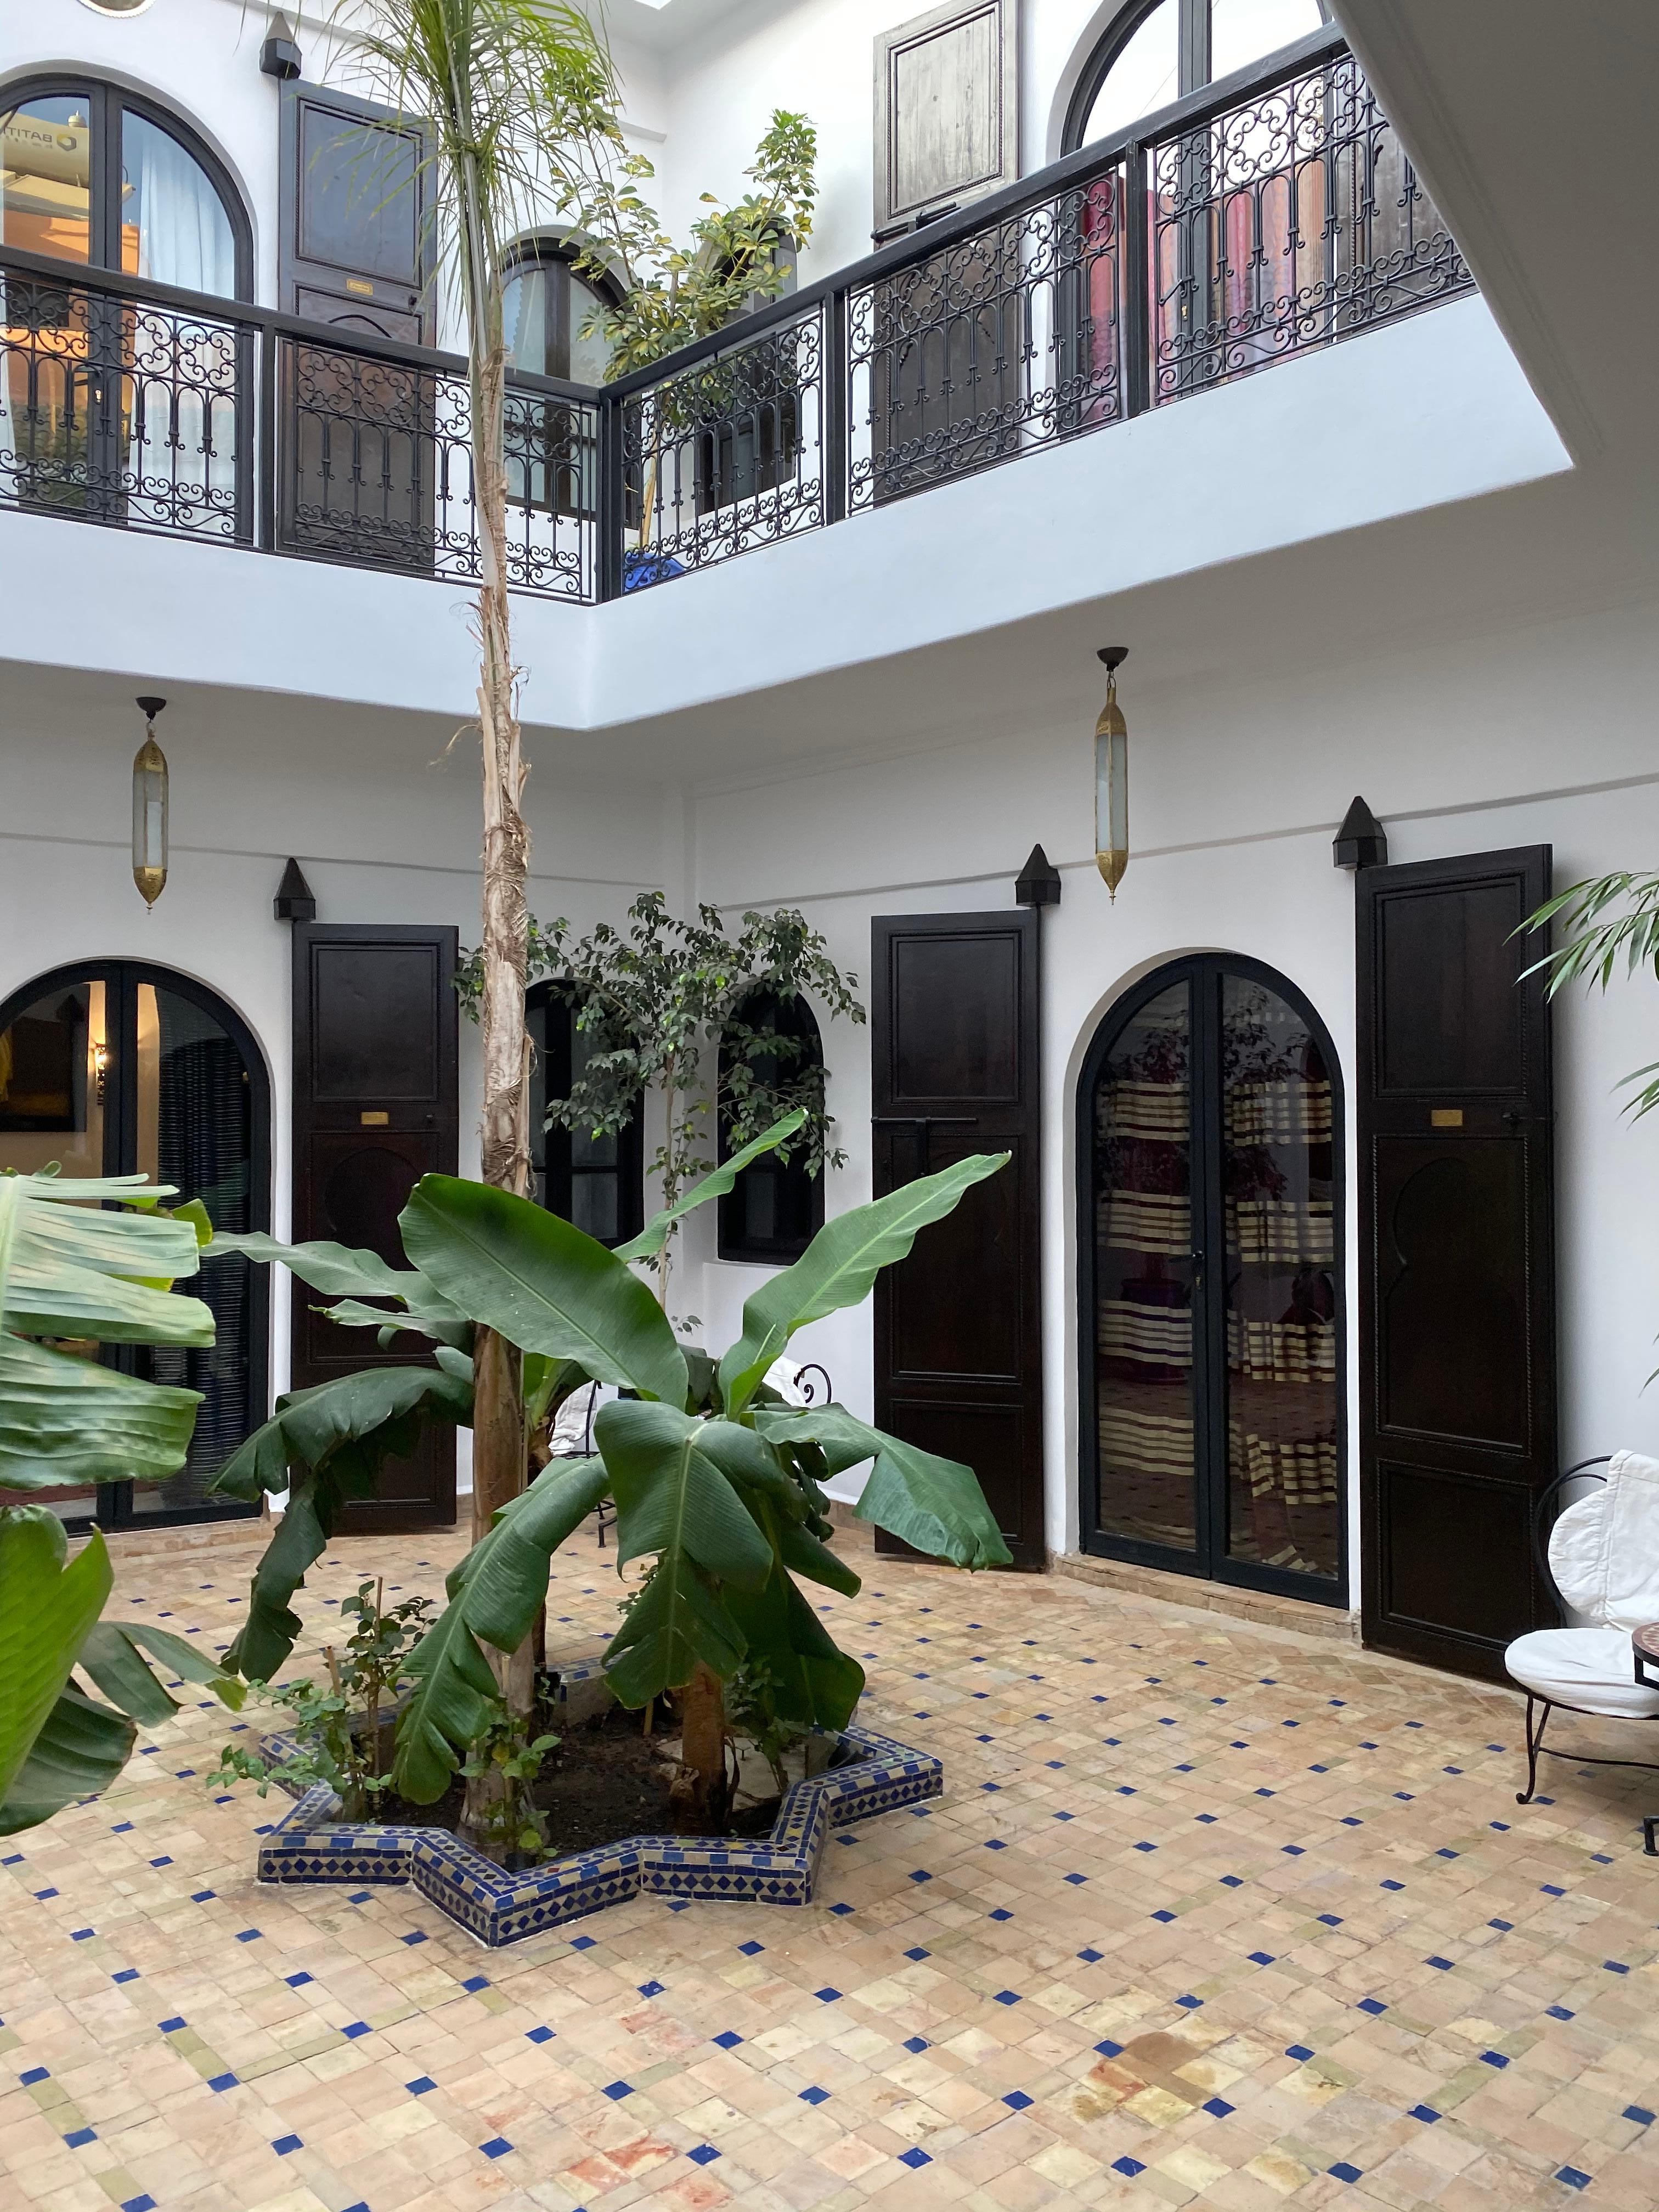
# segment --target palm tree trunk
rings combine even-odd
[[[501,454],[506,360],[498,330],[478,365],[475,393],[474,471],[483,575],[477,611],[482,661],[478,691],[483,800],[482,1173],[486,1183],[524,1195],[529,1191],[528,1104],[529,1052],[525,1016],[529,836],[519,804],[525,776],[516,707],[506,564],[506,482]],[[475,1358],[473,1535],[476,1542],[489,1530],[494,1514],[525,1487],[525,1452],[520,1357],[491,1331],[479,1330]]]
[[[506,371],[499,276],[470,208],[465,246],[471,343],[472,463],[481,565],[478,621],[481,666],[477,696],[483,781],[483,1107],[480,1160],[484,1182],[522,1195],[529,1193],[528,1099],[529,1051],[526,1019],[529,833],[520,808],[524,780],[507,589],[504,411]],[[524,1490],[526,1468],[520,1354],[507,1340],[482,1327],[475,1333],[472,1531],[475,1543],[489,1531],[496,1511]],[[529,1639],[516,1653],[490,1656],[507,1709],[528,1723],[536,1695]],[[462,1830],[476,1844],[505,1793],[500,1778],[487,1773],[468,1782]]]

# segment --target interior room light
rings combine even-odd
[[[1107,698],[1097,723],[1095,738],[1096,780],[1096,849],[1097,867],[1113,900],[1128,864],[1127,729],[1116,698],[1116,671],[1127,657],[1126,647],[1099,648],[1098,656],[1108,670]]]
[[[154,719],[164,708],[167,701],[158,696],[139,696],[136,702],[146,716],[146,735],[134,758],[132,774],[132,829],[131,857],[134,880],[149,908],[153,907],[166,884],[168,861],[168,768],[154,733]]]

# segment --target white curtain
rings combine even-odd
[[[173,310],[140,310],[132,319],[128,516],[132,521],[220,532],[234,495],[237,440],[248,428],[236,418],[231,378],[236,340],[233,325],[194,322]],[[135,215],[137,230],[137,274],[154,282],[232,299],[235,290],[235,240],[228,218],[210,179],[190,153],[160,127],[130,112],[123,117],[123,240]]]

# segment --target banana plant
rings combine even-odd
[[[160,1202],[177,1193],[139,1176],[89,1179],[0,1172],[0,1488],[40,1492],[123,1480],[162,1480],[185,1466],[200,1394],[124,1375],[64,1347],[64,1341],[208,1346],[215,1339],[211,1310],[172,1285],[197,1273],[207,1216],[196,1205],[164,1214]],[[113,1583],[106,1547],[96,1530],[71,1561],[62,1520],[47,1506],[0,1505],[0,1835],[38,1824],[72,1801],[101,1791],[125,1765],[140,1723],[154,1725],[179,1710],[155,1669],[206,1686],[233,1709],[242,1702],[244,1685],[184,1639],[144,1624],[105,1624],[100,1617]]]
[[[862,1668],[830,1640],[796,1577],[853,1595],[859,1580],[832,1553],[823,1480],[868,1458],[874,1466],[854,1512],[917,1547],[969,1569],[1008,1564],[1010,1556],[970,1469],[876,1431],[838,1406],[799,1413],[783,1407],[763,1378],[801,1326],[864,1299],[881,1268],[904,1259],[919,1232],[1006,1163],[1004,1155],[972,1157],[826,1224],[799,1261],[767,1282],[746,1304],[742,1335],[718,1364],[709,1402],[693,1403],[685,1362],[665,1315],[618,1259],[573,1227],[513,1194],[439,1176],[422,1179],[402,1219],[405,1247],[442,1296],[532,1355],[573,1358],[629,1393],[601,1408],[594,1424],[595,1459],[544,1472],[451,1578],[450,1603],[416,1658],[422,1684],[400,1726],[392,1779],[416,1803],[438,1797],[466,1750],[489,1671],[481,1647],[513,1648],[543,1599],[551,1549],[606,1494],[617,1504],[618,1569],[646,1559],[650,1569],[605,1658],[619,1700],[636,1708],[672,1690],[681,1705],[686,1758],[706,1819],[717,1825],[724,1808],[723,1685],[746,1661],[764,1661],[781,1717],[830,1729],[846,1725],[863,1689]]]
[[[249,1437],[221,1469],[212,1487],[249,1504],[287,1492],[287,1510],[252,1579],[247,1617],[227,1660],[246,1680],[270,1680],[289,1656],[301,1625],[289,1601],[332,1539],[349,1501],[372,1496],[381,1462],[410,1454],[423,1421],[471,1425],[474,1319],[418,1265],[422,1227],[412,1205],[404,1240],[410,1267],[395,1269],[378,1254],[321,1240],[290,1246],[260,1232],[215,1234],[204,1249],[205,1260],[240,1254],[256,1263],[279,1262],[332,1303],[319,1309],[337,1324],[374,1329],[383,1349],[406,1334],[434,1339],[435,1364],[367,1370],[278,1398],[272,1419]],[[560,1222],[576,1280],[563,1293],[582,1297],[582,1273],[610,1287],[599,1302],[601,1327],[621,1297],[637,1325],[615,1357],[573,1322],[552,1352],[526,1343],[525,1395],[529,1426],[545,1423],[565,1396],[591,1380],[632,1382],[618,1364],[638,1352],[637,1327],[654,1328],[661,1311],[628,1266],[653,1257],[678,1219],[728,1191],[751,1161],[793,1136],[805,1117],[799,1109],[785,1116],[654,1216],[636,1237],[613,1253]],[[680,1351],[669,1331],[666,1357],[656,1338],[657,1381],[685,1399],[690,1369],[702,1363]],[[507,1256],[474,1255],[475,1269],[499,1272]],[[556,1220],[538,1208],[526,1207],[533,1223]],[[549,1341],[551,1325],[544,1316],[536,1335]]]
[[[442,1175],[421,1179],[399,1218],[408,1271],[325,1247],[273,1252],[325,1291],[369,1290],[432,1334],[483,1326],[518,1347],[532,1394],[574,1374],[616,1385],[623,1395],[597,1414],[592,1458],[551,1463],[510,1504],[448,1578],[448,1604],[410,1659],[416,1686],[400,1721],[392,1780],[411,1803],[441,1797],[483,1726],[498,1684],[489,1655],[518,1650],[544,1601],[552,1553],[605,1498],[617,1509],[617,1565],[649,1565],[605,1662],[616,1695],[635,1708],[674,1692],[700,1805],[712,1825],[724,1809],[724,1683],[748,1662],[763,1662],[780,1717],[807,1726],[844,1727],[864,1687],[862,1668],[833,1644],[797,1578],[854,1595],[859,1579],[833,1553],[823,1482],[867,1460],[872,1468],[854,1512],[923,1551],[969,1570],[1009,1564],[1009,1554],[970,1468],[876,1430],[842,1407],[787,1409],[764,1377],[801,1327],[865,1299],[881,1269],[904,1259],[919,1233],[1006,1162],[1003,1154],[972,1157],[827,1223],[798,1262],[766,1282],[745,1304],[741,1336],[718,1363],[690,1361],[660,1304],[628,1264],[664,1223],[617,1253],[526,1198]],[[244,1496],[290,1486],[289,1517],[262,1563],[247,1624],[227,1662],[268,1680],[299,1631],[287,1601],[399,1420],[465,1417],[466,1352],[441,1340],[433,1367],[376,1370],[295,1395],[222,1473],[218,1486]],[[740,1155],[691,1196],[705,1200],[747,1164]],[[361,1325],[387,1326],[383,1304]]]

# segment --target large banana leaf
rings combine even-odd
[[[399,1297],[414,1286],[414,1270],[396,1270],[376,1253],[321,1240],[291,1246],[263,1232],[220,1232],[216,1231],[205,1252],[209,1259],[239,1254],[258,1264],[283,1263],[309,1286],[332,1297]]]
[[[154,1384],[25,1338],[0,1332],[0,1486],[19,1490],[36,1490],[128,1480],[161,1480],[179,1471],[185,1462],[200,1394],[185,1388]]]
[[[779,1552],[785,1566],[847,1596],[857,1595],[861,1587],[861,1578],[839,1557],[805,1528],[784,1528],[779,1534]]]
[[[151,1200],[172,1194],[171,1188],[148,1184],[143,1177],[99,1179],[0,1174],[0,1326],[17,1334],[204,1346],[214,1342],[213,1314],[201,1300],[169,1292],[165,1284],[198,1273],[198,1249],[194,1223],[146,1212],[106,1211],[98,1201]]]
[[[217,1475],[212,1486],[253,1504],[264,1493],[289,1490],[288,1506],[252,1578],[247,1620],[225,1656],[224,1667],[248,1680],[270,1680],[287,1658],[303,1625],[289,1603],[307,1572],[331,1541],[347,1500],[373,1495],[380,1467],[386,1459],[406,1456],[415,1447],[422,1419],[448,1419],[464,1426],[471,1421],[471,1375],[441,1366],[365,1370],[279,1399],[273,1418],[247,1438]]]
[[[392,1781],[411,1802],[429,1803],[440,1797],[484,1725],[500,1688],[482,1644],[511,1654],[523,1642],[546,1597],[551,1554],[600,1501],[610,1480],[602,1460],[552,1462],[496,1517],[494,1526],[450,1577],[450,1604],[418,1644],[409,1667],[416,1684],[398,1727]]]
[[[972,1470],[963,1464],[931,1454],[859,1420],[837,1404],[798,1411],[761,1407],[754,1415],[757,1431],[780,1444],[805,1440],[823,1450],[831,1475],[872,1458],[875,1463],[854,1510],[855,1516],[885,1528],[919,1551],[972,1570],[1012,1564],[1012,1557]]]
[[[594,1423],[594,1439],[609,1470],[617,1508],[617,1553],[619,1567],[636,1557],[684,1549],[707,1572],[726,1583],[758,1589],[772,1570],[773,1548],[734,1487],[731,1473],[762,1485],[786,1480],[763,1439],[750,1431],[725,1421],[705,1421],[672,1406],[618,1400],[600,1408]]]
[[[75,1559],[68,1560],[66,1535],[58,1516],[43,1507],[0,1508],[0,1807],[3,1803],[69,1679],[78,1653],[112,1587],[112,1571],[103,1537],[95,1529]]]
[[[776,1712],[783,1718],[806,1726],[840,1730],[849,1723],[865,1686],[865,1672],[856,1659],[840,1651],[793,1580],[780,1564],[757,1594],[729,1589],[724,1594],[726,1607],[745,1638],[745,1664],[766,1663]]]
[[[220,1664],[183,1638],[145,1624],[100,1622],[88,1632],[76,1663],[111,1703],[131,1718],[149,1726],[170,1719],[180,1708],[149,1663],[152,1659],[185,1680],[207,1687],[232,1710],[240,1710],[246,1695],[246,1684],[226,1674]]]
[[[387,1425],[423,1416],[469,1425],[471,1418],[471,1379],[465,1365],[459,1374],[445,1365],[376,1368],[359,1370],[279,1398],[272,1418],[248,1437],[216,1476],[212,1487],[255,1504],[264,1492],[278,1493],[289,1486],[291,1470],[316,1470],[344,1448],[374,1445],[383,1458],[396,1440],[380,1441]],[[413,1445],[413,1428],[404,1431],[403,1448]]]
[[[319,1240],[291,1246],[260,1232],[216,1234],[204,1255],[208,1259],[238,1253],[259,1264],[283,1263],[303,1282],[338,1302],[321,1310],[341,1326],[375,1327],[387,1340],[401,1331],[422,1334],[456,1346],[470,1346],[471,1328],[467,1317],[447,1301],[417,1268],[395,1269],[374,1252]],[[391,1312],[377,1300],[395,1300],[403,1312]]]
[[[0,1835],[9,1835],[41,1824],[70,1803],[103,1790],[119,1775],[133,1749],[137,1731],[133,1720],[87,1696],[71,1682],[58,1694],[0,1805]]]
[[[609,1684],[623,1705],[639,1709],[654,1697],[688,1683],[700,1661],[725,1680],[742,1662],[746,1647],[744,1636],[727,1607],[723,1594],[708,1587],[685,1549],[677,1547],[660,1553],[649,1579],[634,1601],[604,1657]]]
[[[786,1142],[805,1121],[805,1109],[798,1109],[787,1115],[681,1194],[674,1205],[654,1214],[637,1237],[614,1249],[616,1257],[628,1263],[653,1257],[662,1249],[672,1229],[681,1218],[701,1206],[731,1192],[738,1176],[754,1160]]]
[[[667,1317],[647,1286],[611,1251],[561,1218],[515,1194],[457,1178],[428,1174],[419,1181],[399,1219],[405,1251],[447,1299],[526,1352],[577,1359],[594,1377],[681,1408],[688,1395],[688,1370]]]
[[[688,1680],[699,1660],[727,1678],[742,1658],[745,1640],[726,1601],[732,1589],[763,1588],[775,1562],[772,1543],[744,1504],[739,1487],[793,1489],[768,1446],[752,1431],[723,1420],[702,1420],[670,1406],[618,1401],[600,1409],[593,1432],[609,1471],[617,1508],[618,1565],[648,1553],[657,1554],[654,1569],[606,1654],[607,1676],[623,1703],[635,1706]]]
[[[973,1155],[936,1174],[916,1180],[880,1200],[839,1215],[818,1231],[800,1260],[764,1284],[744,1304],[743,1335],[721,1360],[720,1380],[726,1412],[734,1417],[744,1411],[771,1364],[786,1349],[795,1330],[815,1319],[863,1301],[881,1269],[906,1257],[920,1229],[952,1212],[968,1188],[1002,1168],[1010,1155]]]

